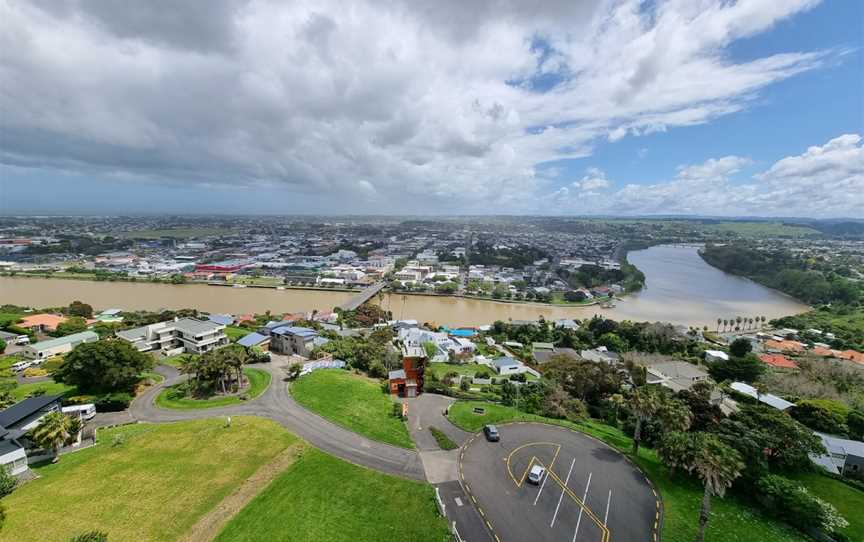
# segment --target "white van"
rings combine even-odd
[[[13,372],[18,373],[22,372],[33,365],[33,361],[29,360],[20,361],[12,364],[11,368]]]
[[[79,405],[73,405],[62,407],[62,412],[66,414],[72,414],[79,413],[82,419],[86,420],[90,420],[94,417],[96,413],[96,409],[94,404],[83,404]]]

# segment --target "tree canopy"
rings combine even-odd
[[[77,386],[81,392],[107,392],[130,391],[140,379],[141,373],[152,368],[154,360],[150,356],[140,352],[127,342],[116,340],[104,340],[95,342],[80,344],[67,354],[54,375],[55,380]]]

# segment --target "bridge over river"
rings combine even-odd
[[[380,281],[366,288],[356,296],[337,307],[343,310],[354,310],[366,302],[381,291],[386,285],[385,281]]]

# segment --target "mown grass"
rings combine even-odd
[[[849,520],[849,526],[841,530],[850,540],[857,541],[864,540],[864,491],[824,475],[815,472],[795,475],[792,478],[802,483],[814,495],[834,505],[842,516]]]
[[[262,541],[272,542],[308,541],[349,542],[408,541],[446,542],[450,540],[446,520],[438,516],[431,485],[394,477],[351,464],[314,449],[309,449],[225,526],[215,542],[241,542]]]
[[[177,540],[201,517],[214,507],[244,480],[298,439],[273,422],[253,417],[235,417],[228,428],[220,418],[167,424],[137,424],[99,431],[99,445],[62,457],[59,463],[37,468],[40,478],[20,487],[3,499],[6,510],[6,522],[0,533],[0,542],[24,542],[65,541],[82,532],[92,530],[105,531],[111,541],[148,541]]]
[[[218,396],[207,399],[196,399],[186,396],[180,383],[162,390],[156,398],[155,404],[162,408],[182,410],[203,409],[228,406],[244,402],[240,395]],[[249,381],[249,386],[243,393],[250,400],[260,396],[270,384],[271,375],[266,371],[246,367],[243,371]]]
[[[427,371],[436,376],[439,380],[449,373],[454,372],[460,375],[474,376],[478,372],[484,372],[490,376],[495,376],[494,371],[487,366],[475,363],[460,364],[442,363],[431,363],[427,365]]]
[[[458,445],[454,442],[442,431],[436,427],[432,426],[429,429],[440,449],[445,450],[452,450],[458,448]]]
[[[44,395],[58,395],[71,396],[76,395],[78,389],[74,386],[57,382],[53,381],[46,381],[22,384],[19,385],[10,392],[13,398],[19,401],[24,399],[32,393],[38,390],[44,390]]]
[[[248,329],[234,326],[227,326],[225,329],[225,333],[231,342],[235,342],[247,335],[251,333],[252,331]]]
[[[404,422],[393,415],[393,399],[387,394],[383,392],[379,384],[366,378],[338,369],[318,370],[299,379],[291,385],[290,393],[299,404],[329,420],[350,430],[374,440],[405,448],[415,448]]]
[[[458,401],[450,407],[449,418],[456,425],[467,431],[477,431],[488,423],[503,423],[511,421],[532,421],[549,423],[566,427],[588,434],[614,447],[637,463],[661,493],[664,509],[662,536],[663,542],[689,542],[695,539],[703,489],[697,481],[682,475],[673,478],[653,450],[642,447],[637,458],[631,454],[632,439],[617,428],[590,420],[578,424],[562,420],[555,420],[521,412],[511,407],[488,403]],[[801,542],[810,540],[793,529],[769,518],[734,496],[728,495],[724,498],[712,498],[712,511],[706,537],[706,541],[765,542]],[[473,407],[485,408],[485,414],[474,414]]]

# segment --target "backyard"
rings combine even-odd
[[[355,542],[399,541],[403,540],[439,542],[450,540],[446,520],[438,516],[432,488],[427,484],[393,477],[350,464],[311,447],[251,502],[232,519],[217,538],[216,542],[272,541],[277,542],[317,540]]]
[[[291,384],[290,393],[299,404],[335,423],[371,439],[405,448],[413,448],[414,446],[404,422],[393,414],[394,401],[383,389],[379,382],[339,369],[316,370]]]
[[[40,478],[21,487],[3,499],[6,509],[6,522],[0,534],[0,541],[21,542],[65,541],[81,532],[97,529],[107,532],[111,541],[176,540],[260,467],[298,440],[274,422],[258,418],[234,417],[229,428],[221,418],[158,425],[138,424],[99,431],[99,445],[61,457],[60,462],[36,468]]]
[[[465,401],[458,401],[452,405],[449,411],[449,419],[456,425],[468,431],[476,432],[486,424],[504,423],[510,421],[536,421],[564,426],[587,434],[607,443],[635,461],[657,487],[663,499],[664,515],[662,538],[663,542],[691,542],[696,535],[699,512],[703,491],[700,484],[684,476],[671,477],[667,468],[662,464],[654,451],[645,447],[641,448],[638,457],[633,457],[630,451],[632,442],[631,438],[615,427],[589,420],[579,423],[551,419],[524,413],[510,407],[496,404]],[[706,540],[734,540],[738,542],[804,542],[808,539],[794,530],[767,517],[731,494],[725,497],[712,499],[711,517],[706,536]],[[485,409],[482,414],[474,413],[474,407]]]

